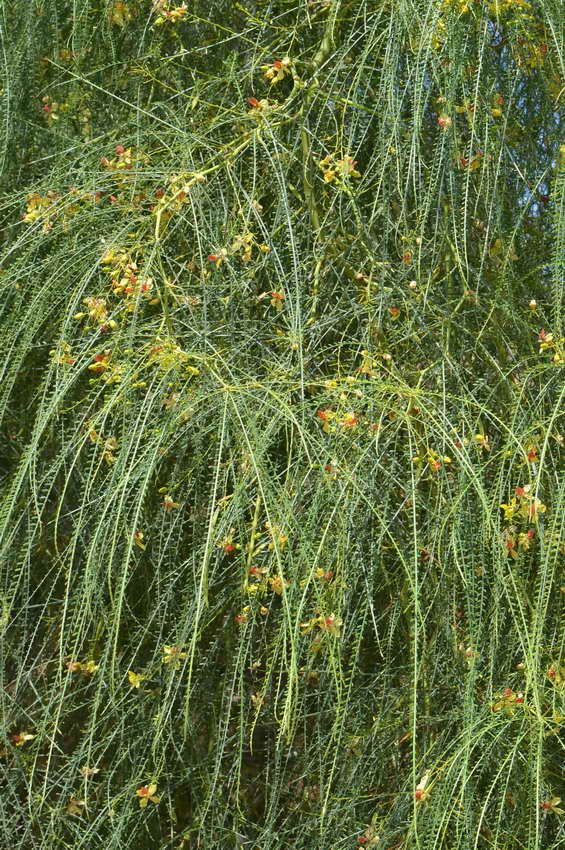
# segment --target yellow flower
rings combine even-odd
[[[163,506],[166,511],[169,511],[174,508],[178,508],[181,506],[180,503],[175,503],[170,495],[164,495]]]
[[[565,811],[558,806],[561,802],[561,797],[553,797],[550,799],[542,802],[541,806],[544,811],[548,811],[557,814],[565,814]]]
[[[490,451],[491,449],[488,436],[484,434],[479,433],[475,435],[475,441],[478,447],[483,449],[485,451]]]
[[[141,808],[145,808],[150,800],[157,805],[160,801],[160,797],[155,796],[157,789],[157,784],[153,783],[142,786],[135,792],[139,799],[139,804]]]
[[[430,793],[429,789],[426,790],[426,786],[429,780],[429,775],[427,774],[422,777],[420,781],[416,787],[414,796],[417,802],[425,802],[428,797]]]
[[[100,772],[100,768],[91,768],[87,766],[82,766],[84,767],[80,768],[80,773],[84,776],[89,776],[94,775]]]
[[[133,671],[129,670],[127,676],[128,674],[128,679],[130,684],[132,688],[139,689],[141,683],[146,677]]]
[[[30,734],[24,731],[22,732],[11,735],[11,739],[16,747],[22,747],[27,742],[34,739],[37,735]]]
[[[282,595],[283,589],[289,586],[289,582],[283,579],[279,576],[275,576],[268,579],[268,581],[272,591],[279,595]]]
[[[180,660],[181,660],[187,657],[187,653],[181,651],[183,646],[165,645],[163,650],[162,663],[166,664],[174,662],[175,669],[180,669]]]
[[[287,56],[280,60],[276,60],[270,65],[262,65],[261,68],[265,72],[263,76],[269,81],[271,85],[276,84],[282,80],[287,73],[290,73],[291,59]]]
[[[83,813],[83,811],[86,807],[86,801],[77,798],[71,795],[68,803],[66,809],[67,813],[73,815],[81,816]]]

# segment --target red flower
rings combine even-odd
[[[253,97],[251,97],[247,99],[247,101],[251,106],[255,107],[259,106],[259,102],[257,98]]]
[[[212,262],[216,261],[219,259],[218,255],[214,254],[209,254],[208,256],[208,260]]]
[[[119,155],[125,153],[125,147],[122,145],[120,144],[115,146],[115,152]]]

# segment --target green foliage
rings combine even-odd
[[[565,719],[563,410],[565,241],[564,32],[561,2],[516,0],[423,2],[359,0],[246,0],[242,2],[146,0],[5,0],[2,8],[1,267],[2,315],[0,583],[1,835],[13,850],[247,848],[475,850],[563,847],[563,727]]]

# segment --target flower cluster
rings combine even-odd
[[[251,108],[248,113],[254,117],[262,118],[278,107],[278,103],[265,98],[263,99],[258,99],[254,97],[248,97],[247,101]]]
[[[56,191],[49,190],[44,197],[36,193],[28,196],[26,204],[26,211],[23,217],[23,221],[43,221],[43,231],[47,232],[53,228],[53,218],[56,214],[56,204],[57,200],[60,196]]]
[[[113,453],[118,447],[118,440],[113,436],[106,438],[102,437],[91,425],[87,429],[90,440],[101,447],[102,451],[102,458],[106,463],[110,465],[114,463],[116,459]]]
[[[246,231],[235,236],[231,245],[229,248],[224,247],[217,252],[208,255],[208,260],[215,263],[217,268],[228,256],[237,256],[244,262],[250,262],[253,257],[253,250],[256,246],[262,254],[270,252],[270,247],[264,243],[258,243],[254,235],[251,231]]]
[[[257,580],[246,584],[245,591],[249,594],[258,595],[262,595],[269,591],[281,596],[284,590],[290,586],[290,583],[279,574],[271,576],[268,567],[260,567],[256,565],[252,565],[249,570],[249,574]]]
[[[344,413],[339,413],[329,408],[327,409],[318,409],[315,414],[321,422],[324,433],[334,433],[336,425],[341,427],[341,429],[351,429],[358,425],[359,421],[358,416],[353,411],[348,411]]]
[[[524,703],[524,697],[522,693],[517,694],[510,688],[505,688],[502,692],[495,697],[495,701],[491,707],[493,712],[503,710],[509,715],[515,714],[516,706]]]
[[[168,189],[159,188],[155,190],[156,203],[151,206],[151,212],[157,218],[156,229],[156,237],[160,236],[167,222],[175,212],[179,211],[187,201],[192,186],[196,183],[205,182],[207,178],[201,173],[192,173],[180,172],[169,176],[167,181],[169,185]]]
[[[539,354],[549,351],[552,355],[552,359],[555,364],[560,365],[565,364],[565,338],[555,339],[553,333],[547,333],[543,327],[539,333]]]
[[[242,548],[240,543],[234,543],[235,529],[230,527],[228,534],[218,541],[216,545],[223,550],[226,554],[230,555]]]
[[[123,0],[117,0],[109,7],[109,17],[111,24],[124,28],[129,22],[133,20],[134,14],[128,3]]]
[[[100,668],[96,663],[91,659],[85,662],[75,661],[71,660],[66,663],[66,668],[69,673],[74,673],[78,672],[86,676],[90,676]]]
[[[122,378],[124,369],[123,365],[112,360],[112,349],[107,349],[98,353],[93,356],[93,361],[88,367],[89,370],[99,375],[99,379],[106,384],[111,384],[120,382]]]
[[[68,103],[59,103],[54,101],[47,95],[42,98],[43,105],[42,110],[49,126],[54,122],[58,120],[60,116],[59,113],[68,111],[69,107]]]
[[[418,463],[427,462],[431,469],[435,471],[439,470],[443,465],[452,463],[452,458],[448,456],[442,456],[432,449],[428,449],[425,455],[412,457],[413,462]]]
[[[326,616],[323,615],[315,617],[306,622],[300,623],[300,627],[305,635],[306,634],[316,628],[320,629],[322,632],[326,632],[336,637],[340,636],[340,629],[344,622],[333,613]]]
[[[338,160],[335,155],[331,153],[318,162],[323,174],[325,182],[345,183],[350,177],[361,177],[360,172],[355,169],[357,162],[351,156],[347,155]]]
[[[87,329],[96,325],[102,333],[106,333],[117,328],[117,321],[109,316],[108,307],[106,299],[99,297],[87,296],[82,301],[86,308],[86,311],[80,311],[73,316],[77,320],[88,319]]]
[[[515,496],[513,496],[509,504],[501,504],[500,506],[504,513],[505,520],[511,520],[515,517],[521,517],[533,520],[537,519],[540,513],[546,512],[546,507],[531,491],[531,485],[515,488]]]
[[[533,540],[535,536],[535,530],[529,529],[525,532],[516,533],[516,529],[513,525],[503,530],[502,543],[507,554],[515,560],[518,558],[518,549],[526,550],[530,549]]]
[[[169,371],[173,369],[182,370],[192,375],[199,375],[199,370],[188,362],[191,356],[181,348],[173,337],[155,337],[155,343],[149,348],[148,363],[151,365],[156,365],[161,371]]]
[[[286,75],[291,73],[291,59],[287,56],[280,60],[275,60],[272,64],[260,66],[263,71],[264,69],[264,77],[273,85],[283,80]]]
[[[179,6],[171,6],[167,0],[155,0],[153,8],[157,15],[154,24],[155,26],[159,26],[169,22],[175,23],[184,20],[188,13],[188,7],[184,2]]]
[[[144,300],[150,304],[157,304],[160,300],[159,296],[155,295],[153,279],[140,270],[136,261],[129,253],[121,249],[109,248],[100,261],[101,268],[109,275],[113,294],[124,298],[123,307],[126,313],[135,311]]]
[[[76,358],[72,356],[72,351],[71,347],[67,342],[61,341],[56,349],[49,350],[49,355],[52,362],[64,365],[74,365],[76,362]]]
[[[268,298],[269,300],[270,306],[274,307],[279,312],[283,310],[285,295],[284,291],[280,290],[276,291],[264,292],[259,295],[257,300],[262,301]]]

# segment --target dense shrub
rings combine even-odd
[[[563,4],[557,0],[393,0],[206,0],[174,6],[174,0],[5,0],[2,97],[1,628],[2,718],[0,832],[10,848],[148,848],[383,848],[463,850],[556,848],[563,844],[564,607],[564,340],[565,192]]]

